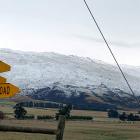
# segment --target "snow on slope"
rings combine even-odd
[[[97,60],[93,60],[89,58],[80,57],[74,56],[73,55],[69,56],[48,52],[41,53],[29,52],[15,51],[7,49],[0,49],[0,60],[4,61],[11,65],[12,66],[12,70],[8,73],[0,74],[7,77],[9,82],[11,82],[21,87],[22,88],[42,88],[52,84],[55,82],[58,82],[64,84],[80,86],[96,85],[100,85],[102,83],[106,85],[107,87],[112,88],[119,88],[128,92],[129,90],[117,67],[112,65],[107,64],[103,62]],[[138,70],[134,67],[128,68],[124,66],[123,66],[126,76],[130,82],[132,86],[132,87],[136,93],[139,93],[140,89],[139,85],[140,81],[140,76],[136,75],[140,75],[140,71]]]

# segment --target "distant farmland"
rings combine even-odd
[[[94,117],[94,121],[67,121],[66,123],[66,127],[64,135],[64,140],[139,140],[140,138],[140,122],[134,122],[136,123],[128,122],[120,122],[119,120],[115,119],[111,119],[107,118],[107,113],[105,112],[90,111],[86,111],[74,110],[73,112],[72,110],[72,115],[87,115],[92,116]],[[55,128],[56,126],[56,122],[51,120],[49,121],[29,120],[15,120],[13,116],[13,111],[12,107],[8,106],[11,104],[6,105],[2,104],[4,105],[0,105],[0,110],[6,113],[7,118],[6,119],[1,121],[1,124],[15,125],[20,126],[30,126],[48,128]],[[40,134],[32,134],[18,133],[0,132],[0,140],[51,140],[55,140],[55,136],[46,135]],[[46,110],[40,109],[36,109],[26,108],[28,112],[28,114],[37,115],[54,115],[57,111],[57,109],[50,109]]]

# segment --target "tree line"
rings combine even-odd
[[[20,105],[24,107],[37,108],[58,108],[62,105],[58,103],[48,102],[37,102],[29,101],[27,102],[23,102],[19,103],[22,104]]]
[[[55,116],[44,115],[42,116],[38,115],[37,118],[37,120],[43,120],[50,119],[54,119],[58,120],[59,116],[61,115],[66,116],[64,117],[68,120],[93,120],[93,117],[91,116],[73,116],[71,115],[72,105],[70,104],[66,104],[68,105],[64,105],[60,107],[58,111],[55,115]],[[21,103],[18,104],[17,103],[14,107],[14,112],[16,120],[17,119],[35,119],[35,116],[33,115],[27,115],[27,112],[24,107],[23,107]]]
[[[116,110],[108,110],[108,117],[111,118],[118,118],[122,121],[140,121],[140,116],[138,114],[130,113],[128,114],[125,112],[120,113]]]

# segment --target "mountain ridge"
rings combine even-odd
[[[89,58],[73,56],[73,55],[68,56],[60,54],[52,53],[43,53],[39,53],[16,51],[10,50],[0,49],[0,59],[12,65],[12,70],[9,72],[4,74],[8,79],[9,81],[13,82],[18,85],[22,88],[28,87],[33,88],[38,87],[37,82],[42,88],[46,85],[51,84],[55,82],[60,82],[60,83],[83,86],[88,85],[98,85],[102,83],[103,83],[109,87],[118,88],[125,90],[128,92],[130,92],[128,88],[117,67],[115,66],[101,61],[101,63],[97,60],[93,60]],[[139,93],[140,89],[137,83],[140,83],[140,79],[135,73],[131,74],[134,69],[133,67],[130,73],[126,68],[125,70],[125,74],[133,88],[134,88],[136,93]],[[139,73],[140,76],[140,72],[136,72]]]
[[[88,108],[93,109],[97,109],[102,110],[101,109],[127,107],[133,108],[138,106],[134,99],[117,67],[113,65],[105,63],[105,62],[97,60],[93,60],[90,58],[80,57],[72,55],[64,55],[51,52],[46,52],[40,53],[16,51],[10,50],[0,49],[0,59],[11,65],[12,67],[11,71],[0,75],[7,77],[8,81],[13,83],[19,86],[22,90],[21,95],[27,96],[33,99],[56,101],[59,102],[76,104],[74,105],[79,109],[83,108],[86,109]],[[140,76],[136,76],[139,74],[139,69],[135,69],[135,67],[127,67],[123,66],[124,71],[126,76],[130,82],[134,91],[138,94],[140,90],[138,83],[140,83]]]

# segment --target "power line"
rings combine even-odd
[[[89,6],[86,1],[87,0],[84,0],[84,2],[90,14],[98,29],[102,37],[110,52],[118,67],[123,77],[126,82],[126,83],[128,86],[128,87],[130,90],[134,98],[137,102],[139,104],[140,103],[137,97],[136,97],[134,92],[126,77],[124,73],[117,60],[113,52],[106,39],[103,33],[96,20],[92,12],[89,7]]]

